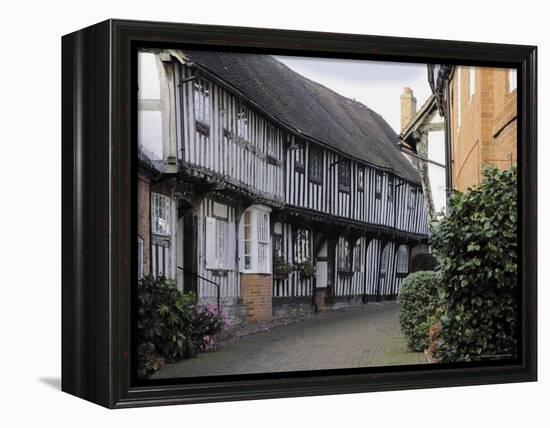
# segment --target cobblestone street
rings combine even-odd
[[[228,341],[220,350],[200,354],[196,357],[173,364],[166,364],[152,379],[199,376],[256,373],[344,368],[427,363],[424,354],[409,351],[399,330],[398,315],[398,305],[394,302],[385,302],[380,304],[372,303],[361,309],[349,311],[337,311],[329,313],[321,318],[304,321]]]

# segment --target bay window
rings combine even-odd
[[[246,210],[242,216],[239,231],[240,270],[245,273],[271,273],[271,261],[272,257],[271,244],[270,221],[270,208],[260,205],[254,205]]]

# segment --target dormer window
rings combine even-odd
[[[206,126],[210,126],[210,86],[209,82],[201,78],[199,78],[194,81],[194,104],[195,120]]]
[[[350,190],[351,179],[350,162],[347,160],[342,160],[338,165],[338,190],[342,192],[349,192]]]

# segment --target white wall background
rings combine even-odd
[[[113,411],[109,411],[59,392],[60,356],[60,36],[109,17],[311,30],[527,44],[537,44],[540,48],[540,119],[549,117],[550,38],[543,3],[529,0],[489,2],[463,0],[450,7],[440,1],[330,2],[328,8],[317,1],[308,3],[292,0],[260,1],[149,1],[32,2],[22,0],[3,4],[0,27],[2,50],[0,70],[1,148],[0,184],[2,191],[1,232],[0,362],[1,426],[49,426],[70,427],[125,426],[138,427],[189,426],[290,427],[304,424],[320,427],[358,426],[457,427],[494,426],[547,426],[550,385],[547,361],[549,357],[548,263],[541,263],[539,277],[540,325],[539,343],[540,379],[538,383],[363,394]],[[550,136],[547,121],[541,120],[539,137],[540,165],[548,161]],[[548,198],[541,198],[539,218],[544,219],[550,215]],[[549,182],[550,168],[540,169],[539,187]],[[548,237],[548,222],[540,222],[540,242]],[[547,260],[550,253],[542,246],[539,260]]]

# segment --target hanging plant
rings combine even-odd
[[[288,263],[282,255],[276,255],[273,260],[273,270],[275,279],[280,280],[284,280],[288,278],[289,274],[293,272],[294,268],[292,264]]]
[[[305,262],[301,263],[297,266],[297,269],[300,273],[302,279],[308,279],[312,278],[315,274],[316,270],[315,266],[311,261],[307,260]]]

